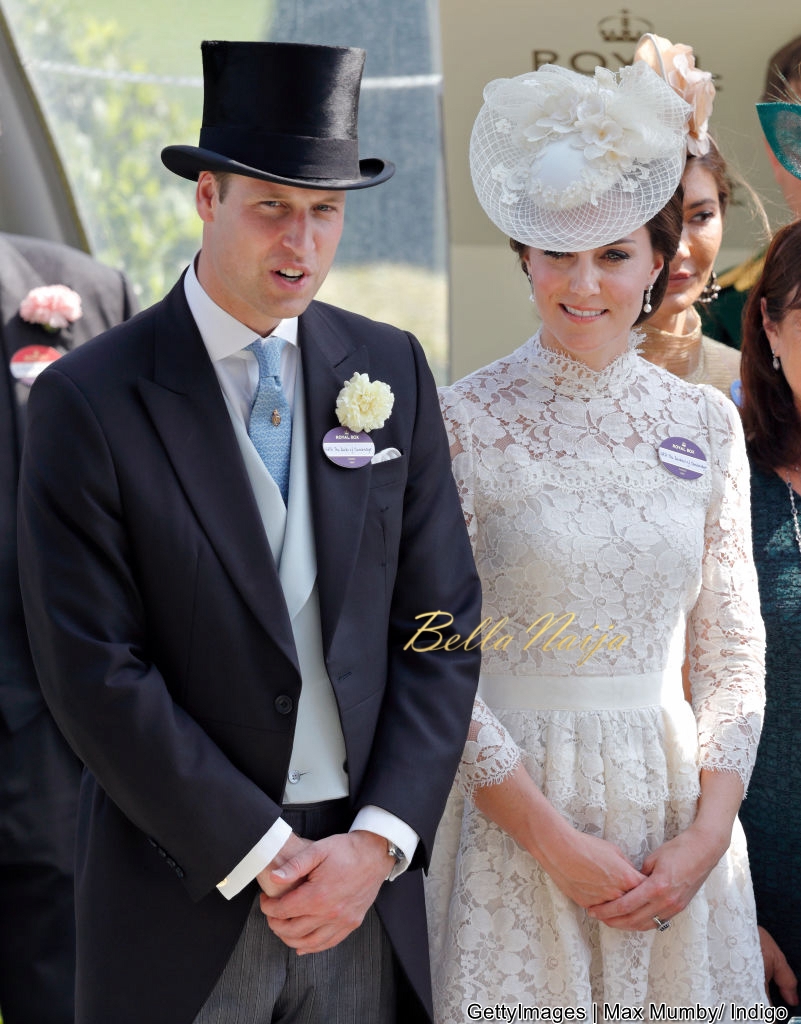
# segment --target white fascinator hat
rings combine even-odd
[[[680,182],[686,156],[688,105],[647,63],[640,61],[615,73],[599,67],[592,78],[551,64],[514,78],[493,80],[484,89],[484,103],[475,122],[470,143],[470,164],[474,188],[482,208],[500,230],[518,242],[545,250],[582,251],[617,241],[646,223],[667,204]]]

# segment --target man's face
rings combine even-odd
[[[316,294],[332,265],[344,223],[345,193],[286,186],[239,175],[229,176],[224,199],[220,199],[217,180],[206,170],[199,175],[196,197],[197,210],[204,223],[202,247],[197,270],[199,281],[212,300],[260,336],[270,333],[280,320],[302,314]]]

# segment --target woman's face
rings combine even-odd
[[[690,160],[682,178],[684,190],[683,209],[683,229],[677,253],[670,265],[670,277],[665,297],[650,322],[665,329],[671,329],[670,321],[690,308],[699,298],[711,275],[722,241],[723,219],[714,175],[695,160]]]
[[[569,354],[595,369],[601,369],[627,349],[630,330],[642,309],[645,290],[654,283],[664,263],[663,258],[654,252],[647,228],[642,226],[616,242],[590,250],[571,253],[529,248],[522,259],[532,284],[532,292],[543,324],[542,339],[546,347]]]
[[[773,353],[780,358],[781,369],[793,393],[796,405],[801,410],[801,310],[789,309],[778,323],[768,319],[763,298],[762,303],[762,311],[763,325]]]

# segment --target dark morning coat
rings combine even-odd
[[[20,545],[23,587],[35,659],[48,702],[67,737],[89,768],[81,798],[78,895],[78,1024],[190,1024],[225,962],[255,895],[255,883],[229,903],[214,888],[280,815],[300,684],[292,634],[280,584],[220,388],[179,284],[161,303],[44,372],[32,390],[22,484]],[[480,620],[480,596],[430,372],[416,340],[402,332],[315,301],[299,321],[307,412],[308,468],[313,509],[324,654],[341,715],[353,808],[375,803],[406,821],[422,838],[411,871],[382,888],[377,905],[414,996],[405,991],[400,1021],[426,1021],[430,999],[421,874],[462,748],[477,680],[478,652],[404,650],[423,613],[441,609],[455,616],[454,630],[466,637]],[[403,457],[352,471],[327,461],[320,442],[335,425],[335,396],[355,370],[390,384],[396,403],[387,424],[372,433],[377,451],[394,445]]]
[[[3,363],[0,409],[0,718],[11,731],[16,731],[42,711],[44,704],[33,670],[23,620],[16,559],[16,496],[29,387],[15,380],[9,368],[13,355],[28,346],[49,346],[65,353],[129,317],[135,309],[135,301],[123,275],[68,246],[24,236],[0,234],[0,357]],[[69,327],[51,333],[41,326],[23,321],[17,312],[22,301],[33,288],[61,283],[75,290],[82,299],[83,316]]]
[[[14,378],[9,367],[15,354],[29,346],[48,346],[64,353],[130,316],[135,301],[122,274],[65,245],[28,237],[0,234],[0,547],[0,925],[6,938],[0,956],[0,1004],[8,1019],[72,1020],[74,957],[72,876],[80,764],[59,734],[45,706],[33,668],[23,616],[17,565],[16,522],[17,485],[29,387]],[[32,288],[61,283],[74,289],[82,298],[83,316],[72,325],[52,333],[19,318],[19,305]]]

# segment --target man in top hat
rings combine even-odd
[[[81,799],[78,847],[77,1024],[206,1024],[279,1021],[372,1024],[430,1020],[429,976],[421,879],[466,733],[477,677],[480,597],[432,379],[417,341],[407,333],[312,300],[333,261],[343,222],[345,193],[388,180],[392,164],[358,158],[357,105],[364,54],[359,50],[288,43],[203,43],[205,98],[200,147],[170,146],[161,155],[168,168],[196,182],[196,206],[203,225],[201,251],[165,300],[44,371],[32,391],[21,487],[20,572],[34,655],[46,696],[64,733],[88,768]],[[414,636],[432,612],[438,625]]]

